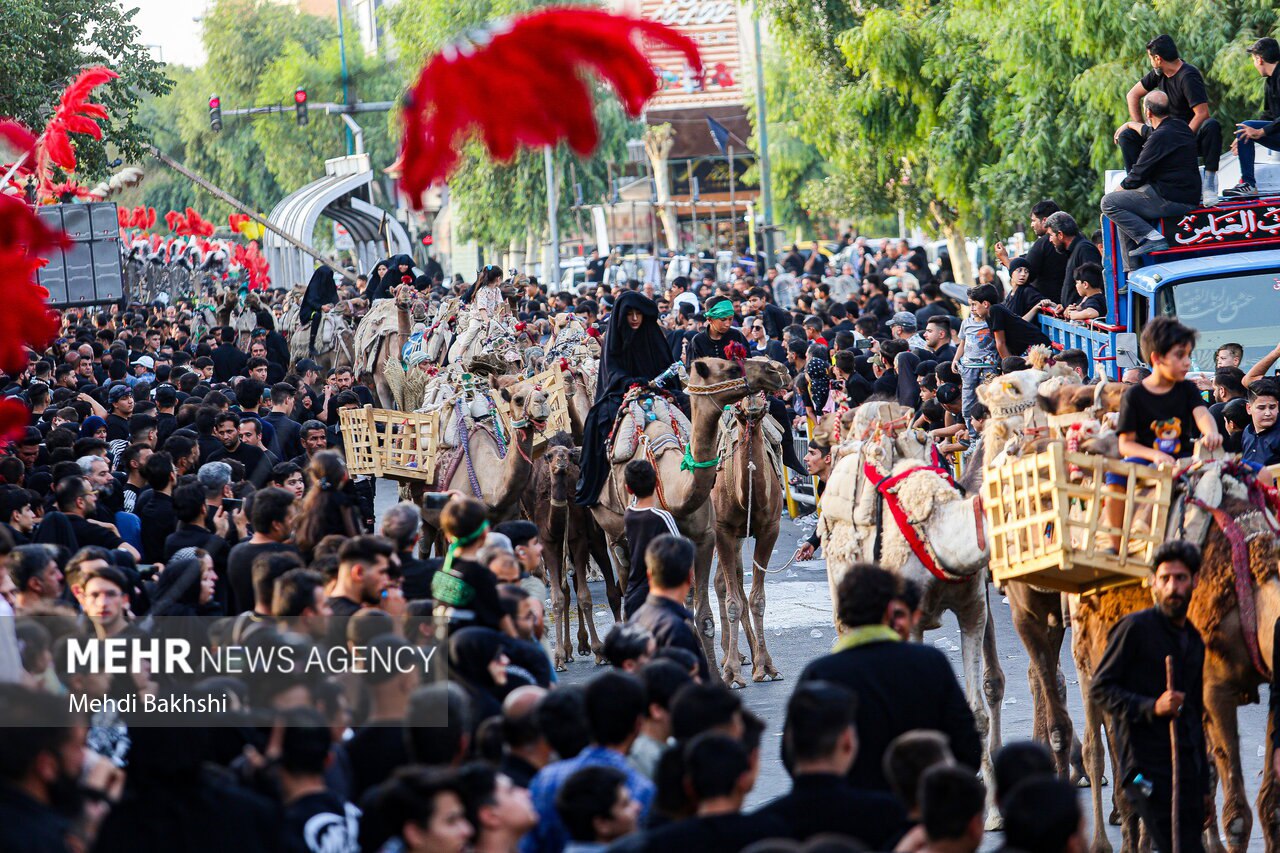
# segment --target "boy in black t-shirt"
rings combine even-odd
[[[1177,459],[1191,456],[1193,448],[1193,436],[1198,431],[1205,448],[1211,450],[1221,447],[1222,439],[1215,422],[1194,383],[1186,380],[1197,332],[1170,317],[1157,317],[1149,322],[1143,330],[1141,340],[1142,351],[1152,367],[1152,374],[1126,390],[1121,403],[1117,425],[1119,451],[1124,461],[1158,465],[1173,465]],[[1106,501],[1107,522],[1118,531],[1123,523],[1124,501],[1112,497]],[[1127,480],[1122,474],[1107,474],[1108,491],[1121,493]]]
[[[972,317],[986,322],[992,334],[1000,357],[1021,356],[1032,346],[1051,344],[1050,339],[1036,326],[1012,312],[1001,303],[999,291],[991,284],[970,288],[968,295]],[[1028,313],[1033,317],[1036,309]]]
[[[1105,297],[1102,292],[1103,282],[1103,272],[1099,264],[1087,263],[1079,266],[1075,272],[1075,287],[1083,300],[1065,309],[1066,319],[1078,322],[1107,318],[1108,311]]]
[[[648,544],[660,534],[681,535],[670,513],[658,506],[655,494],[657,477],[653,467],[647,460],[633,460],[624,468],[624,479],[627,492],[635,498],[624,513],[624,527],[629,548],[630,563],[624,591],[623,614],[624,620],[637,611],[647,598],[650,591],[644,554]]]

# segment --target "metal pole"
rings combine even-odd
[[[342,0],[336,0],[341,70],[342,92],[342,103],[345,107],[349,100],[349,85],[348,71],[345,50],[344,19],[342,5]],[[347,147],[347,155],[349,156],[355,153],[351,129],[349,125],[346,133]]]
[[[1179,759],[1177,725],[1178,716],[1176,712],[1170,719],[1171,777],[1171,832],[1170,845],[1171,853],[1180,853],[1181,846],[1180,831],[1179,797],[1180,787],[1180,764]],[[1173,656],[1166,656],[1165,662],[1167,691],[1172,692],[1174,688]]]
[[[736,227],[737,223],[736,206],[736,185],[734,147],[730,144],[727,149],[729,172],[729,196],[731,227],[731,250],[734,254],[736,259],[738,249],[736,241]]]
[[[348,154],[364,154],[364,140],[362,128],[351,116],[345,113],[339,113],[340,117],[347,126],[348,148]],[[355,148],[354,152],[350,149],[353,134]]]
[[[752,13],[755,60],[755,91],[757,122],[757,134],[759,142],[759,154],[761,197],[763,209],[763,244],[766,266],[773,265],[773,204],[767,123],[768,116],[763,81],[763,64],[759,10],[758,4]]]
[[[699,182],[697,176],[693,174],[690,168],[690,201],[693,238],[693,256],[694,264],[701,266],[698,247],[700,242],[698,231],[697,206],[699,202]],[[691,279],[693,271],[691,266]]]
[[[548,281],[550,287],[553,282],[558,288],[560,280],[560,247],[558,221],[558,191],[556,186],[552,148],[549,146],[544,149],[544,161],[546,176],[548,222],[549,228],[550,255],[548,259],[551,276]]]
[[[321,253],[317,250],[299,241],[259,215],[245,204],[167,155],[154,146],[149,146],[151,154],[163,163],[178,172],[215,197],[248,216],[296,248],[331,268],[337,276],[343,276],[355,284],[355,275],[347,272],[341,264]]]

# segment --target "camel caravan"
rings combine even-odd
[[[1272,627],[1280,613],[1276,507],[1254,471],[1229,454],[1202,452],[1175,468],[1141,466],[1121,459],[1114,424],[1126,386],[1112,381],[1085,385],[1079,374],[1033,348],[1025,369],[991,378],[976,391],[989,413],[955,478],[925,431],[911,428],[912,410],[877,398],[820,418],[813,439],[832,451],[833,466],[821,502],[819,532],[832,592],[849,565],[872,561],[915,582],[922,595],[915,639],[940,626],[943,611],[952,611],[960,628],[964,688],[986,748],[981,771],[987,776],[1000,743],[1005,677],[996,653],[992,598],[1003,594],[1028,657],[1035,737],[1050,746],[1059,774],[1093,790],[1095,850],[1109,850],[1103,821],[1122,824],[1126,850],[1139,845],[1138,816],[1112,783],[1112,807],[1104,810],[1106,747],[1118,766],[1104,711],[1090,697],[1090,685],[1111,629],[1122,617],[1152,605],[1147,582],[1153,549],[1170,538],[1200,545],[1204,564],[1189,614],[1208,646],[1205,670],[1206,733],[1225,796],[1222,827],[1229,851],[1245,851],[1253,828],[1240,762],[1235,708],[1258,699],[1260,686],[1270,678]],[[401,481],[402,495],[420,503],[427,492],[455,491],[483,500],[496,522],[522,516],[538,524],[554,617],[554,664],[562,672],[575,657],[605,661],[587,578],[601,569],[612,616],[618,621],[630,567],[623,518],[631,499],[622,476],[629,462],[646,459],[657,473],[657,502],[696,548],[691,610],[713,675],[735,688],[758,682],[783,678],[766,649],[764,577],[779,534],[783,505],[782,433],[768,414],[768,398],[791,382],[781,363],[741,353],[674,364],[655,380],[618,383],[600,335],[569,314],[530,329],[514,314],[521,283],[493,270],[465,292],[432,302],[408,285],[374,304],[354,330],[352,361],[380,405],[340,413],[349,469]],[[1059,656],[1068,624],[1085,710],[1082,728],[1070,720]],[[1275,781],[1268,761],[1258,807],[1268,851],[1280,840]],[[441,551],[437,510],[424,507],[425,541]],[[574,496],[594,476],[599,497],[587,504]],[[743,546],[751,538],[751,595],[746,594]],[[1222,849],[1216,820],[1206,831],[1206,849]],[[719,605],[720,648],[710,595],[713,580]],[[986,825],[1001,824],[993,804]]]
[[[1004,682],[992,634],[990,580],[1002,590],[1028,656],[1035,738],[1050,746],[1059,774],[1092,788],[1094,850],[1109,851],[1104,822],[1122,825],[1125,849],[1138,849],[1139,818],[1114,784],[1111,812],[1104,811],[1105,747],[1110,747],[1114,781],[1119,760],[1103,709],[1090,697],[1091,681],[1113,626],[1123,617],[1152,605],[1148,580],[1151,553],[1165,539],[1184,539],[1201,547],[1204,561],[1188,615],[1205,640],[1204,695],[1209,752],[1226,796],[1221,822],[1229,851],[1247,850],[1253,822],[1241,769],[1236,707],[1259,701],[1259,687],[1272,677],[1272,627],[1280,615],[1279,532],[1274,494],[1238,456],[1201,451],[1175,468],[1150,468],[1121,460],[1114,423],[1126,385],[1114,382],[1084,384],[1076,371],[1051,364],[1048,351],[1031,350],[1027,369],[991,378],[976,391],[989,414],[958,482],[938,464],[924,432],[908,429],[911,410],[896,403],[868,401],[851,412],[826,417],[822,428],[832,434],[834,467],[824,496],[820,530],[833,591],[844,569],[855,562],[876,562],[917,582],[924,592],[916,640],[950,609],[959,620],[965,688],[980,732],[989,738],[983,774],[1000,742],[999,718]],[[1085,711],[1081,750],[1067,708],[1059,655],[1068,622]],[[1280,815],[1273,768],[1268,760],[1257,805],[1267,851],[1280,843]],[[1216,817],[1205,831],[1206,850],[1222,850]],[[1122,522],[1108,521],[1107,501],[1123,501]]]

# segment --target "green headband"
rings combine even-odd
[[[457,538],[452,541],[448,547],[442,570],[448,572],[452,564],[456,551],[463,547],[472,543],[486,533],[490,525],[488,520],[485,520],[476,530],[469,534]]]
[[[721,299],[712,307],[705,312],[706,319],[725,319],[732,318],[734,313],[733,305],[731,301],[727,299]]]

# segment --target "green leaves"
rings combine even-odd
[[[996,0],[913,0],[852,3],[842,0],[765,0],[764,5],[782,59],[766,71],[771,111],[794,117],[792,142],[814,147],[831,178],[808,178],[798,193],[814,211],[844,218],[890,213],[900,207],[927,229],[947,226],[1002,235],[1025,228],[1026,209],[1038,199],[1053,198],[1083,223],[1096,222],[1104,170],[1121,166],[1111,135],[1127,115],[1124,94],[1148,69],[1144,43],[1162,31],[1173,35],[1186,59],[1205,72],[1213,114],[1226,126],[1255,115],[1261,105],[1262,82],[1243,49],[1257,37],[1275,34],[1280,14],[1268,0],[1089,0],[1047,0],[1032,4],[1010,4]],[[784,98],[776,83],[788,81]]]
[[[104,136],[100,141],[84,135],[74,137],[79,181],[89,185],[106,174],[108,161],[116,156],[133,159],[141,154],[148,136],[136,120],[139,94],[162,95],[173,85],[150,54],[132,20],[136,10],[123,11],[119,0],[3,0],[0,4],[0,56],[7,58],[0,66],[0,115],[17,118],[38,134],[52,113],[58,96],[85,66],[107,65],[122,76],[94,92],[94,101],[106,107],[111,119],[103,124]]]

